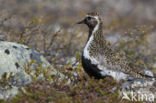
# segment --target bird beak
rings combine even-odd
[[[77,24],[84,24],[85,22],[85,20],[84,20],[77,22]]]

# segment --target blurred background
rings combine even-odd
[[[82,49],[87,39],[87,34],[88,28],[83,25],[76,25],[76,22],[80,20],[84,17],[87,12],[94,11],[98,11],[104,23],[104,28],[103,28],[106,39],[111,43],[116,51],[120,51],[123,50],[123,54],[127,56],[131,62],[137,62],[139,66],[139,64],[147,64],[142,68],[156,68],[156,52],[155,54],[156,46],[155,47],[156,39],[156,0],[0,0],[0,39],[6,41],[16,42],[20,43],[25,44],[41,53],[51,62],[55,64],[63,65],[78,52],[81,54]]]

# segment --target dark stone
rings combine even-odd
[[[30,57],[31,58],[33,58],[33,54],[31,52]]]
[[[16,68],[19,68],[20,67],[18,63],[16,62],[15,64]]]
[[[13,46],[13,48],[17,49],[17,46]]]
[[[30,48],[26,48],[26,50],[30,50]]]
[[[31,60],[35,60],[37,64],[38,63],[42,63],[40,56],[41,56],[41,55],[33,50],[31,51],[32,53],[30,55]]]
[[[5,51],[6,54],[10,54],[10,52],[7,48]]]

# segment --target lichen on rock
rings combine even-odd
[[[36,68],[38,68],[41,70],[43,70],[49,68],[52,70],[48,72],[50,72],[55,75],[57,74],[57,73],[46,59],[40,54],[36,51],[32,49],[31,49],[27,46],[21,44],[9,42],[4,41],[0,41],[0,99],[6,99],[10,97],[8,96],[15,95],[18,91],[17,87],[21,87],[27,84],[32,82],[33,78],[31,76],[37,72]],[[43,78],[43,74],[39,74],[37,77],[37,79]]]

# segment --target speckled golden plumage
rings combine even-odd
[[[87,43],[86,42],[86,47],[88,45],[88,47],[87,48],[83,50],[82,63],[84,68],[87,73],[91,76],[93,75],[94,77],[98,76],[99,79],[100,77],[101,79],[102,75],[97,75],[102,71],[100,70],[101,69],[97,70],[100,66],[105,67],[109,70],[111,70],[115,72],[121,72],[127,75],[127,77],[138,78],[146,78],[146,77],[137,71],[130,67],[128,63],[125,59],[120,57],[111,49],[110,45],[106,41],[103,34],[103,24],[100,17],[99,16],[98,13],[94,12],[90,12],[92,13],[88,13],[86,18],[82,21],[79,23],[84,23],[88,25],[89,29],[89,34]],[[96,59],[94,60],[98,62],[99,63],[94,63],[96,64],[92,65],[92,60],[88,58],[85,57],[85,50],[88,50],[89,54],[86,55],[91,57],[90,58]],[[94,33],[94,29],[95,29],[98,24],[98,28]],[[93,37],[93,38],[91,42],[89,40],[91,37],[92,35]],[[91,22],[91,19],[88,17],[93,17]],[[96,21],[97,18],[93,18],[96,17],[98,17],[98,18],[97,22]],[[89,41],[90,43],[91,44],[87,44]],[[98,22],[100,23],[96,23]],[[98,73],[96,73],[97,71]],[[95,76],[94,74],[95,72]]]

